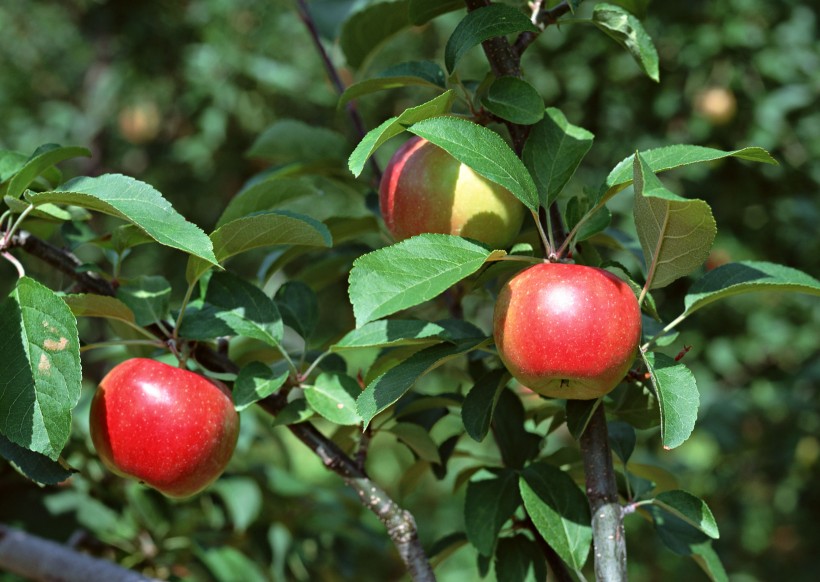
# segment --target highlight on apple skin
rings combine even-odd
[[[624,281],[602,269],[574,264],[542,263],[520,272],[504,285],[498,297],[494,313],[494,337],[499,355],[510,372],[521,384],[545,396],[567,399],[593,399],[607,394],[625,377],[637,354],[641,335],[641,313],[635,294]]]
[[[119,475],[136,479],[173,498],[189,497],[204,489],[222,474],[235,449],[239,430],[239,419],[227,387],[190,371],[145,358],[133,358],[114,367],[101,382],[93,398],[90,411],[91,438],[100,458],[111,471]]]
[[[506,189],[476,173],[468,166],[460,162],[443,149],[420,137],[414,136],[399,148],[386,167],[379,189],[381,213],[388,229],[398,241],[423,233],[436,233],[456,235],[476,240],[495,249],[502,249],[510,246],[521,228],[525,213],[524,205]]]

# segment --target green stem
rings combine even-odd
[[[115,347],[131,345],[150,345],[156,347],[164,347],[164,343],[158,340],[157,341],[145,340],[113,340],[111,341],[94,343],[85,345],[80,347],[80,352],[84,352],[96,349],[108,347]]]
[[[315,359],[304,373],[298,375],[297,379],[300,383],[307,379],[321,361],[325,358],[332,353],[329,349],[321,354]]]
[[[645,352],[656,343],[656,341],[662,337],[674,328],[688,316],[688,312],[684,312],[667,325],[659,332],[644,344],[641,347],[641,351]]]
[[[188,285],[187,289],[180,308],[179,314],[175,323],[172,338],[175,342],[178,338],[178,331],[180,327],[184,314],[193,292],[193,290],[197,282],[197,280]]]
[[[553,247],[544,230],[537,212],[531,210],[531,213],[535,221],[539,235],[544,246],[547,258],[553,254]]]
[[[33,204],[30,204],[18,217],[17,219],[6,232],[3,239],[2,244],[0,244],[0,248],[6,248],[9,242],[16,231],[30,212],[35,208]]]
[[[536,257],[530,257],[514,255],[505,255],[498,257],[492,257],[487,259],[487,262],[511,261],[524,262],[534,264],[539,264],[545,261]]]

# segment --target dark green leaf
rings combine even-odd
[[[54,144],[48,144],[39,148],[26,162],[24,166],[17,171],[7,186],[6,195],[16,199],[33,183],[36,178],[53,165],[65,160],[78,157],[91,157],[91,152],[85,147],[64,147]]]
[[[237,411],[242,411],[256,402],[274,394],[286,381],[289,373],[287,369],[281,370],[274,370],[269,366],[259,362],[251,362],[242,368],[237,376],[232,394],[234,405]]]
[[[464,0],[409,0],[409,17],[412,24],[418,26],[425,24],[434,18],[445,13],[465,8]]]
[[[594,138],[593,134],[582,128],[569,123],[563,113],[555,108],[547,108],[543,119],[533,127],[527,140],[522,156],[523,161],[534,179],[538,189],[541,203],[544,207],[548,207],[557,197],[572,176],[591,147]]]
[[[524,13],[513,7],[503,4],[492,4],[470,11],[460,22],[448,40],[445,49],[445,64],[448,72],[452,73],[457,63],[470,49],[484,41],[496,37],[525,31],[538,32],[538,30]]]
[[[643,354],[643,359],[648,368],[655,391],[658,397],[661,419],[661,436],[664,449],[675,448],[684,442],[690,435],[697,419],[697,412],[699,404],[699,394],[693,373],[683,364],[675,361],[671,358],[659,353],[648,352]]]
[[[712,512],[703,500],[683,490],[674,490],[660,493],[653,500],[653,504],[691,525],[713,539],[719,539],[718,527]]]
[[[658,55],[652,40],[645,30],[640,20],[619,6],[601,3],[595,6],[592,18],[593,23],[600,29],[624,47],[630,53],[641,68],[654,81],[659,82]]]
[[[541,582],[548,579],[546,564],[543,553],[535,542],[522,534],[518,534],[512,537],[506,537],[499,539],[495,557],[495,569],[496,579],[505,582]]]
[[[404,28],[408,27],[410,23],[408,12],[408,0],[400,0],[393,2],[381,2],[368,5],[351,15],[343,24],[339,39],[339,44],[346,57],[348,65],[355,69],[359,68],[371,53],[379,48],[385,41]]]
[[[445,150],[458,160],[489,180],[503,186],[525,204],[530,210],[537,211],[539,202],[537,188],[525,166],[503,139],[490,129],[461,118],[449,116],[443,116],[437,118],[424,120],[409,127],[409,131],[426,139]]]
[[[450,90],[421,105],[406,110],[399,116],[390,118],[374,129],[368,132],[356,147],[350,156],[348,162],[349,169],[354,176],[359,177],[368,159],[379,147],[391,138],[403,132],[410,125],[432,117],[440,116],[450,111],[456,94]]]
[[[423,234],[359,257],[354,263],[350,276],[349,296],[354,309],[357,327],[377,319],[416,305],[433,298],[462,279],[477,271],[492,254],[485,247],[457,236],[437,234]]]
[[[136,319],[136,323],[142,327],[165,319],[169,312],[171,289],[170,283],[162,276],[143,276],[136,279],[131,280],[117,289],[117,299],[123,303],[132,311]]]
[[[291,401],[277,414],[274,420],[273,426],[282,426],[304,422],[309,419],[314,415],[314,411],[308,404],[304,398]]]
[[[62,482],[71,477],[74,472],[44,455],[29,450],[13,443],[0,433],[0,455],[8,461],[21,473],[31,480],[44,485],[53,485]]]
[[[558,468],[545,463],[537,463],[529,466],[523,471],[520,483],[521,494],[526,510],[541,535],[564,561],[573,569],[580,570],[586,561],[592,540],[591,518],[586,497],[569,476]]]
[[[430,463],[441,464],[441,458],[439,454],[438,447],[428,431],[420,425],[408,422],[400,422],[388,429],[389,432],[397,436],[400,441],[406,445],[421,459]]]
[[[218,263],[213,254],[211,241],[199,227],[185,220],[157,190],[147,184],[123,175],[108,174],[94,178],[78,177],[63,184],[53,191],[37,193],[29,191],[25,194],[26,199],[36,205],[47,203],[74,205],[111,215],[131,222],[161,244],[184,251],[210,264]]]
[[[505,469],[492,478],[470,481],[467,486],[464,510],[464,520],[467,537],[471,544],[483,555],[491,556],[494,551],[498,534],[506,521],[510,518],[521,503],[521,499],[518,486],[518,477],[515,471]]]
[[[465,398],[462,408],[462,421],[468,434],[476,441],[482,441],[488,433],[494,411],[501,394],[510,378],[509,374],[503,369],[497,369],[490,372],[477,381]]]
[[[637,440],[635,430],[630,424],[620,421],[611,421],[607,423],[609,442],[614,453],[625,463],[628,461],[634,451]]]
[[[338,107],[344,107],[348,102],[362,96],[375,92],[409,86],[425,86],[444,91],[445,85],[445,75],[438,65],[430,61],[411,61],[397,65],[379,73],[376,77],[353,84],[344,91],[340,97]]]
[[[275,301],[283,320],[284,324],[289,326],[306,339],[310,338],[316,326],[319,307],[316,295],[311,287],[299,281],[288,281],[280,287],[275,296]]]
[[[674,515],[653,507],[650,511],[654,519],[655,527],[659,537],[665,545],[678,555],[689,556],[701,567],[711,580],[718,582],[724,582],[728,580],[726,573],[718,557],[712,548],[711,539],[694,527]]]
[[[277,121],[265,130],[256,140],[246,155],[280,163],[296,162],[337,161],[344,160],[349,150],[344,136],[334,131],[324,127],[313,125],[294,119],[282,119]]]
[[[0,433],[19,446],[56,460],[68,440],[71,429],[71,412],[79,400],[82,376],[76,320],[65,302],[46,287],[28,277],[23,277],[0,307],[0,409]]]
[[[566,417],[567,427],[571,434],[576,440],[580,440],[594,412],[601,403],[601,398],[591,400],[568,400],[566,406]]]
[[[514,77],[501,77],[494,81],[482,99],[482,103],[486,109],[503,119],[520,125],[530,125],[539,122],[544,116],[544,101],[534,87],[524,80]]]
[[[541,442],[541,437],[526,430],[524,425],[526,419],[524,409],[520,399],[512,390],[504,389],[498,399],[492,420],[493,436],[500,451],[504,466],[514,469],[521,469],[531,459],[537,455]]]
[[[354,425],[362,423],[356,409],[356,400],[362,392],[357,381],[347,375],[339,373],[322,373],[316,379],[313,385],[305,389],[305,396],[312,409],[325,418],[337,424],[346,425]]]
[[[444,344],[429,347],[416,353],[370,382],[358,399],[357,408],[366,426],[379,413],[394,403],[410,389],[421,376],[438,366],[449,360],[462,355],[476,348],[486,340],[477,339],[460,341],[453,344]]]
[[[76,317],[97,317],[109,319],[120,320],[129,323],[135,323],[136,321],[133,311],[123,302],[113,297],[91,294],[73,294],[64,296],[63,299]]]

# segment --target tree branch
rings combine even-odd
[[[609,446],[605,412],[602,403],[594,411],[580,441],[585,473],[587,495],[592,516],[594,556],[596,579],[600,581],[627,581],[627,568],[626,543],[623,522],[623,510],[619,500],[611,452]]]
[[[64,545],[32,535],[17,529],[0,524],[0,563],[3,569],[28,579],[38,581],[87,582],[91,580],[104,580],[114,582],[148,582],[156,579],[145,577],[138,573],[121,567],[111,562],[76,551]]]
[[[523,31],[516,39],[513,46],[515,52],[520,57],[524,52],[548,26],[557,23],[559,18],[565,14],[571,12],[571,7],[566,0],[550,9],[540,9],[542,2],[538,2],[538,9],[533,18],[533,23],[539,28],[539,32]]]

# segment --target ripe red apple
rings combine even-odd
[[[602,269],[572,264],[543,263],[524,270],[507,282],[499,294],[494,313],[494,336],[499,355],[512,375],[522,384],[543,395],[569,399],[593,399],[608,393],[624,378],[636,356],[641,335],[641,313],[636,297],[628,285],[616,276]]]
[[[221,474],[231,457],[238,439],[239,417],[234,408],[230,393],[225,386],[190,371],[145,358],[134,358],[115,366],[100,383],[91,404],[90,423],[92,441],[103,463],[116,474],[137,479],[155,488],[169,497],[180,498],[191,496],[205,488]]]
[[[380,184],[380,202],[381,212],[388,229],[398,241],[423,233],[437,233],[457,235],[477,240],[493,248],[505,248],[510,245],[520,229],[524,216],[524,207],[510,192],[501,186],[484,178],[437,146],[426,140],[415,136],[402,145],[390,160]]]

